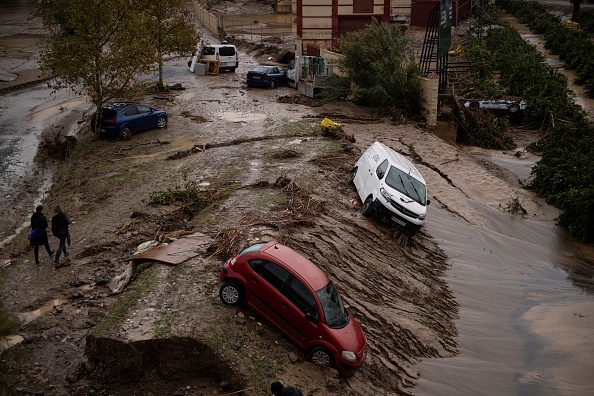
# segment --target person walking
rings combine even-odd
[[[69,261],[68,257],[68,253],[66,249],[66,240],[69,239],[69,229],[70,221],[68,217],[62,210],[58,203],[54,208],[54,215],[52,218],[52,234],[59,239],[59,246],[54,259],[56,269],[63,266],[67,266]],[[65,264],[60,264],[60,256],[63,251],[65,258]]]
[[[301,391],[291,386],[283,386],[281,382],[273,382],[271,385],[271,392],[276,396],[303,396]]]
[[[43,205],[37,205],[35,213],[31,217],[31,227],[32,231],[37,229],[36,235],[30,242],[34,247],[34,251],[35,263],[39,266],[39,247],[43,245],[51,258],[54,253],[55,252],[51,250],[48,239],[47,230],[48,224],[47,219],[43,213]]]

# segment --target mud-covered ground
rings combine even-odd
[[[251,66],[276,54],[242,48],[238,72],[199,77],[187,72],[186,58],[169,61],[166,77],[182,83],[186,89],[137,99],[169,111],[169,127],[137,134],[130,142],[96,140],[88,130],[88,123],[81,124],[76,147],[66,162],[61,163],[45,207],[59,202],[72,219],[71,266],[55,270],[48,257],[37,267],[24,234],[2,250],[1,301],[18,323],[15,332],[25,340],[2,354],[0,373],[14,394],[47,394],[174,395],[229,394],[242,389],[253,395],[267,394],[269,383],[279,379],[300,388],[305,395],[387,395],[413,393],[418,374],[412,366],[423,358],[454,356],[458,351],[456,335],[457,304],[443,277],[449,262],[425,227],[409,244],[402,246],[398,231],[361,215],[354,186],[347,184],[347,176],[359,153],[377,139],[410,157],[426,179],[433,207],[447,210],[465,224],[481,225],[486,219],[468,205],[471,200],[505,213],[514,212],[520,203],[526,219],[553,219],[557,213],[520,187],[518,181],[489,162],[487,168],[463,149],[440,139],[422,125],[386,119],[372,111],[345,102],[316,106],[295,103],[296,91],[284,86],[274,90],[247,88],[243,79]],[[349,381],[338,378],[334,370],[321,371],[303,360],[305,355],[246,309],[227,308],[218,300],[218,275],[222,262],[244,243],[272,238],[289,245],[315,261],[337,285],[349,309],[364,329],[370,348],[367,362]],[[138,263],[137,274],[122,294],[112,294],[108,282],[125,271],[137,246],[151,240],[168,241],[193,233],[205,234],[217,242],[200,248],[198,255],[176,266],[147,261]],[[182,214],[180,202],[152,207],[148,202],[168,191],[198,190],[209,205],[195,216]],[[343,124],[344,132],[355,136],[355,144],[322,135],[319,123],[325,116]],[[507,157],[530,155],[521,149],[484,155]]]

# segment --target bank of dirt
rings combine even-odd
[[[76,148],[60,168],[45,207],[59,202],[72,219],[71,266],[55,270],[48,258],[36,267],[24,234],[3,249],[1,300],[11,313],[31,313],[17,318],[16,332],[25,340],[3,354],[0,371],[12,394],[188,394],[227,394],[244,389],[247,395],[265,395],[270,382],[277,380],[299,387],[305,395],[388,395],[413,393],[418,374],[411,366],[422,358],[451,356],[457,353],[456,332],[457,303],[442,277],[449,263],[425,227],[410,243],[402,245],[399,230],[362,216],[355,189],[346,179],[359,153],[377,139],[411,158],[427,181],[432,207],[441,206],[472,225],[485,220],[468,206],[471,199],[504,212],[519,201],[528,219],[553,218],[555,214],[519,186],[475,160],[463,149],[440,139],[421,125],[387,119],[372,111],[343,102],[314,107],[289,101],[297,92],[284,86],[274,90],[246,88],[245,73],[259,60],[242,51],[238,72],[201,77],[188,73],[177,79],[187,89],[158,95],[148,93],[138,100],[169,111],[169,126],[164,130],[151,130],[135,136],[130,142],[97,140],[89,133],[88,122],[81,124]],[[353,378],[340,379],[334,370],[320,370],[303,360],[305,355],[248,310],[225,307],[218,299],[218,275],[223,261],[246,242],[277,239],[311,258],[333,279],[350,311],[364,329],[369,345],[368,360]],[[141,243],[153,240],[165,242],[196,233],[208,235],[214,242],[197,250],[196,256],[176,266],[150,261],[137,262],[136,274],[122,294],[111,293],[109,282],[128,268],[130,257]],[[209,204],[194,217],[183,212],[180,202],[154,206],[148,202],[166,191],[199,191]],[[318,123],[326,116],[343,124],[344,132],[355,137],[355,143],[323,135]],[[186,58],[170,61],[170,68],[186,70]],[[33,313],[41,307],[49,307],[44,314]]]

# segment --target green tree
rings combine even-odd
[[[174,54],[181,55],[190,55],[195,51],[200,38],[192,19],[192,14],[188,12],[186,0],[162,0],[158,1],[150,0],[145,0],[144,5],[144,9],[146,26],[151,34],[149,38],[150,43],[154,50],[158,65],[159,83],[158,85],[159,89],[163,89],[163,66],[166,56]]]
[[[41,52],[41,69],[52,76],[49,84],[54,90],[69,88],[82,95],[87,95],[96,106],[98,115],[104,102],[112,98],[125,96],[136,84],[138,76],[149,71],[156,60],[152,51],[146,50],[151,48],[146,26],[138,22],[138,2],[134,0],[38,0],[36,15],[42,18],[44,25],[51,33]]]
[[[340,39],[340,51],[343,56],[336,60],[335,64],[338,69],[340,75],[330,80],[330,87],[324,95],[351,94],[355,103],[368,106],[383,107],[396,107],[411,113],[418,113],[420,108],[420,70],[408,45],[408,39],[402,35],[398,26],[373,20],[366,28],[348,34]]]

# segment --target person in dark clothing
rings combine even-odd
[[[43,213],[43,205],[37,205],[35,213],[31,217],[31,230],[37,229],[37,233],[36,237],[30,242],[34,247],[34,251],[35,263],[39,266],[39,246],[45,246],[45,248],[50,257],[54,254],[49,245],[47,230],[48,224],[47,219]]]
[[[283,386],[282,383],[278,382],[273,382],[271,385],[271,392],[276,396],[303,396],[301,392],[297,389],[291,386]]]
[[[54,260],[55,264],[55,268],[59,268],[62,266],[66,266],[69,260],[68,257],[68,253],[66,249],[66,241],[69,235],[69,229],[70,221],[67,215],[61,209],[60,205],[56,205],[54,208],[54,212],[55,214],[52,218],[52,234],[59,239],[59,246]],[[62,265],[59,260],[62,252],[64,253],[66,263]]]

